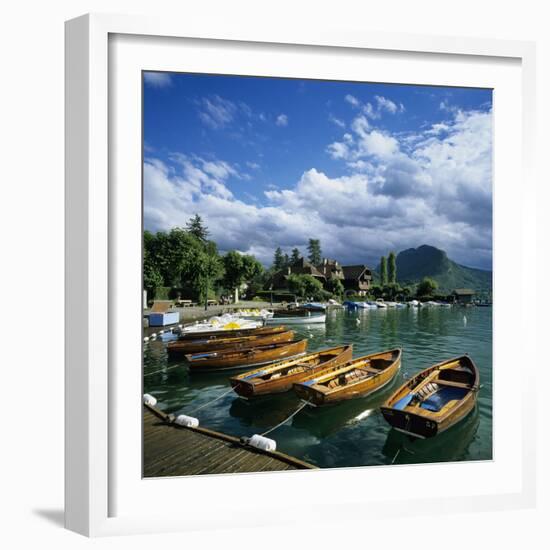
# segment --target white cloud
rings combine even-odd
[[[378,109],[387,111],[392,114],[398,113],[399,107],[392,101],[382,96],[375,96],[375,100],[377,101]]]
[[[340,128],[344,129],[346,126],[345,122],[331,114],[330,113],[328,120]]]
[[[347,94],[344,99],[354,107],[361,110],[364,115],[373,120],[380,119],[383,113],[397,114],[405,112],[405,106],[401,103],[398,104],[391,100],[383,96],[375,95],[374,100],[375,104],[369,102],[361,103],[361,101],[354,96]]]
[[[257,163],[249,161],[247,161],[246,164],[250,169],[254,170],[258,170],[260,169],[260,165]]]
[[[335,142],[327,146],[327,150],[332,158],[337,159],[346,159],[349,155],[349,151],[348,146],[344,143],[339,142]]]
[[[347,94],[344,99],[350,104],[354,107],[358,107],[360,104],[359,100],[357,98],[350,94]]]
[[[162,88],[170,86],[172,83],[171,77],[169,73],[157,72],[144,72],[143,77],[145,84],[149,85],[153,87]]]
[[[211,96],[213,97],[204,98],[200,101],[199,112],[199,117],[202,122],[213,129],[217,129],[224,128],[232,122],[237,112],[237,108],[236,104],[229,100],[223,98],[217,95]]]
[[[279,126],[284,127],[288,125],[288,116],[285,114],[281,114],[277,116],[276,121],[276,125]]]
[[[203,217],[221,250],[235,249],[254,254],[266,264],[271,263],[274,247],[278,245],[289,251],[292,247],[305,248],[310,237],[321,239],[324,253],[341,261],[371,263],[391,249],[400,250],[426,243],[445,249],[451,258],[467,265],[490,267],[492,251],[492,117],[491,112],[457,111],[451,119],[435,123],[416,133],[391,134],[375,126],[364,113],[356,116],[341,139],[327,146],[326,153],[349,169],[349,176],[331,177],[316,168],[305,171],[295,183],[284,188],[274,182],[258,201],[258,194],[235,196],[230,187],[232,179],[244,177],[238,167],[223,160],[193,156],[174,155],[169,164],[148,158],[144,165],[145,227],[154,230],[183,226],[196,211]],[[255,163],[247,162],[247,168],[257,169]]]
[[[393,137],[379,130],[373,130],[364,136],[359,143],[359,155],[364,156],[373,155],[381,158],[385,158],[389,157],[398,151],[399,147],[398,141]]]

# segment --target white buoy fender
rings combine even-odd
[[[149,394],[144,394],[143,397],[143,403],[150,406],[155,406],[157,403],[157,399],[151,395]]]
[[[272,439],[256,434],[250,438],[248,443],[250,446],[258,448],[263,450],[272,452],[276,451],[276,441]]]
[[[199,420],[196,418],[185,415],[180,415],[175,419],[175,423],[182,426],[194,428],[199,426]]]

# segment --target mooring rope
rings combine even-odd
[[[394,464],[401,450],[401,449],[400,447],[394,456],[393,461],[392,459],[391,464]]]
[[[162,373],[171,370],[175,368],[185,366],[181,363],[165,368],[154,371],[149,373],[145,373],[144,376],[144,377],[151,376],[155,374]]]
[[[289,416],[284,420],[278,424],[260,435],[264,436],[278,428],[287,422],[292,418],[306,406],[311,402],[309,401],[305,401],[298,407],[299,408],[295,411]]]
[[[190,410],[192,411],[189,412],[194,413],[206,407],[222,398],[235,390],[232,386],[229,390],[220,395],[214,399],[202,405],[197,408]]]

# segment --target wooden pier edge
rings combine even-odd
[[[170,429],[192,432],[196,433],[211,439],[216,439],[228,443],[252,454],[263,455],[271,459],[275,459],[288,466],[292,469],[301,470],[306,470],[319,469],[318,467],[305,461],[299,459],[278,451],[267,451],[250,446],[242,442],[239,438],[226,434],[198,426],[194,428],[182,426],[174,423],[174,416],[165,413],[153,406],[144,404],[144,414],[148,411],[164,423]]]

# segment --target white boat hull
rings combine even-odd
[[[326,314],[320,315],[314,315],[302,317],[295,317],[291,316],[287,317],[274,317],[266,319],[265,323],[269,325],[274,324],[285,324],[283,325],[292,324],[307,324],[326,323]]]

